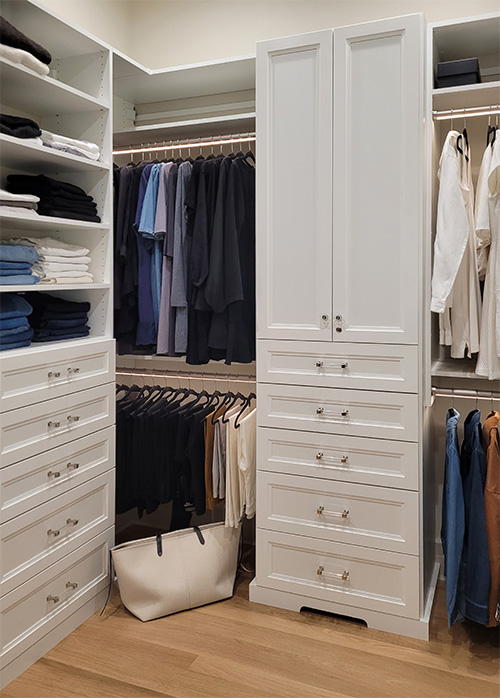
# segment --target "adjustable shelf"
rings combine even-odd
[[[95,161],[38,144],[3,134],[0,134],[0,150],[2,167],[29,172],[39,171],[45,174],[62,174],[76,171],[105,172],[109,171],[109,165],[99,161]]]

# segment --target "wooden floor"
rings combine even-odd
[[[248,579],[240,579],[233,599],[143,624],[127,612],[115,596],[102,617],[93,616],[3,691],[2,698],[152,698],[157,697],[202,698],[328,698],[332,697],[385,698],[498,698],[500,694],[499,675],[499,631],[470,624],[455,625],[450,631],[445,621],[443,587],[438,590],[432,621],[432,639],[429,643],[371,630],[345,621],[310,613],[296,613],[249,603],[248,598]]]

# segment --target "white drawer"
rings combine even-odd
[[[78,391],[115,381],[115,340],[95,338],[83,340],[65,348],[43,345],[33,345],[28,352],[11,356],[2,357],[0,371],[0,411],[3,412],[53,398],[71,394]]]
[[[20,461],[112,425],[115,420],[115,387],[114,382],[101,386],[14,410],[3,414],[1,420],[0,429],[1,467]]]
[[[258,340],[257,345],[257,377],[259,382],[263,382],[324,387],[351,388],[403,392],[418,392],[418,347],[409,345],[384,345],[320,342],[280,341]]]
[[[0,526],[0,590],[2,595],[7,593],[62,557],[68,554],[88,540],[112,525],[114,518],[114,470],[110,470],[105,473],[70,491]]]
[[[114,544],[114,527],[104,532],[14,590],[0,599],[1,647],[1,666],[3,667],[46,634],[105,587],[108,581],[108,570],[109,550]]]
[[[262,471],[257,474],[257,490],[260,503],[257,512],[257,527],[373,548],[417,555],[419,551],[418,522],[418,493],[372,486],[326,481],[319,479],[272,473]]]
[[[413,490],[418,490],[419,456],[418,444],[409,442],[362,438],[330,434],[322,434],[271,428],[259,427],[257,431],[257,468],[261,470],[319,478]]]
[[[314,608],[314,598],[412,618],[419,618],[419,558],[414,556],[366,548],[294,535],[257,529],[257,585],[307,596],[311,598],[310,606]]]
[[[0,524],[34,508],[108,470],[114,466],[115,456],[115,427],[108,428],[7,467],[0,469]]]
[[[414,394],[365,391],[264,384],[258,384],[258,406],[257,417],[258,425],[263,426],[360,436],[408,441],[418,441],[419,424],[418,395]]]

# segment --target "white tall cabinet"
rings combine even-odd
[[[251,600],[296,610],[307,606],[363,619],[372,627],[426,639],[437,569],[424,569],[422,466],[422,379],[423,369],[422,306],[424,150],[423,16],[409,16],[263,42],[257,50],[257,223],[258,299],[257,321],[258,437],[257,570],[251,589]]]
[[[4,189],[8,173],[43,174],[83,187],[96,201],[101,223],[0,212],[0,240],[14,236],[50,237],[89,248],[94,283],[26,286],[0,286],[0,293],[32,291],[48,293],[71,300],[91,302],[89,338],[34,344],[0,353],[0,688],[6,685],[103,605],[107,587],[109,549],[114,543],[115,349],[112,331],[112,188],[111,49],[48,12],[36,2],[25,0],[2,0],[2,15],[20,30],[49,49],[53,56],[50,75],[44,78],[19,65],[0,58],[1,112],[32,118],[42,127],[69,137],[93,141],[100,146],[102,157],[96,162],[0,134],[0,184]]]

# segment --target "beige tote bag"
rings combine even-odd
[[[129,542],[114,547],[111,552],[121,598],[125,607],[142,621],[146,621],[227,598],[232,597],[238,562],[240,529],[225,528],[224,523],[214,523]]]

